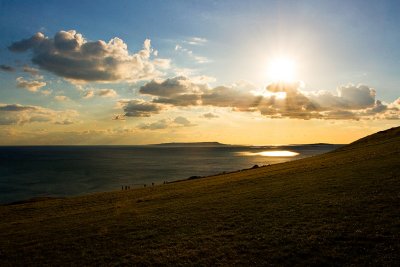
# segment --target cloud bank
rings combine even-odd
[[[301,82],[283,82],[270,84],[262,92],[250,84],[243,82],[228,86],[222,85],[211,88],[206,84],[199,84],[184,76],[179,76],[161,81],[153,80],[140,87],[139,93],[153,97],[150,101],[140,101],[140,107],[145,106],[150,110],[145,112],[145,116],[150,116],[170,107],[180,107],[201,106],[230,108],[235,111],[246,112],[258,112],[263,115],[270,118],[315,119],[352,119],[356,120],[363,119],[400,119],[400,106],[398,100],[392,103],[386,103],[376,99],[376,90],[366,85],[347,85],[338,87],[336,93],[328,91],[303,91]],[[136,104],[138,100],[134,100],[135,105],[131,106],[135,110],[139,108]],[[203,117],[212,118],[209,114]]]
[[[27,105],[13,104],[0,104],[0,125],[20,125],[37,122],[37,123],[44,122],[48,122],[56,124],[64,125],[71,124],[75,122],[78,115],[78,111],[72,110],[58,111],[38,106]]]

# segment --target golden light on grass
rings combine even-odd
[[[291,151],[285,150],[280,150],[278,151],[274,150],[276,151],[271,151],[253,152],[238,152],[240,155],[245,156],[257,156],[274,157],[293,157],[299,155],[299,153]]]

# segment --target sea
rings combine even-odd
[[[40,197],[61,197],[74,196],[97,192],[120,190],[127,185],[131,188],[160,185],[166,182],[171,182],[197,176],[204,176],[250,168],[256,165],[260,166],[279,163],[317,155],[331,151],[339,147],[341,145],[319,144],[310,145],[268,146],[212,146],[208,147],[188,146],[32,146],[0,147],[0,205]]]

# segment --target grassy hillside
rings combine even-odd
[[[276,265],[280,266],[303,265],[376,265],[399,266],[400,259],[400,128],[395,128],[362,139],[336,151],[310,158],[246,171],[148,188],[127,191],[103,193],[65,199],[57,199],[17,205],[0,206],[0,265],[103,265],[126,264],[159,265]]]

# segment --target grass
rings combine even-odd
[[[289,266],[293,265],[362,266],[399,266],[400,259],[400,128],[395,128],[358,141],[333,152],[305,159],[228,174],[133,190],[101,193],[71,198],[47,200],[15,205],[0,206],[0,266],[31,265],[149,265],[256,265]]]

